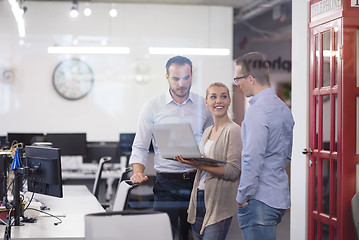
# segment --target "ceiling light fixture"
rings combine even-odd
[[[92,10],[88,7],[86,7],[83,12],[85,16],[91,16],[92,12]]]
[[[19,3],[15,0],[10,0],[8,1],[9,3],[12,11],[18,26],[19,37],[24,38],[25,36],[25,25],[23,16],[26,9],[25,7],[23,8],[20,7]]]
[[[78,12],[78,0],[72,0],[73,5],[72,6],[70,11],[69,14],[72,18],[76,18],[77,17],[79,13]]]
[[[166,55],[169,54],[174,55],[172,54],[187,55],[205,55],[222,56],[226,56],[230,55],[230,50],[227,48],[175,48],[155,47],[149,47],[149,53],[152,54],[162,54]]]
[[[48,53],[55,54],[129,54],[130,52],[130,48],[126,47],[48,47]]]
[[[115,17],[119,14],[118,13],[116,9],[115,8],[111,8],[109,12],[109,15],[114,18]]]

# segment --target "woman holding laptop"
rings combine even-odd
[[[188,210],[188,222],[192,224],[192,231],[195,239],[216,240],[225,239],[232,219],[232,216],[236,214],[237,208],[235,199],[237,192],[241,170],[241,151],[242,147],[240,126],[233,122],[228,116],[228,110],[231,100],[227,86],[223,83],[215,82],[210,85],[207,89],[205,102],[213,117],[214,124],[205,130],[199,147],[201,152],[204,156],[220,160],[226,161],[226,164],[214,166],[192,159],[183,159],[180,154],[174,158],[179,161],[193,166],[197,168],[197,172],[195,178]]]

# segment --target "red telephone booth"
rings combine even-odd
[[[351,199],[356,191],[356,167],[359,162],[359,76],[359,0],[311,0],[310,5],[309,42],[310,40],[309,93],[309,146],[307,159],[309,168],[308,181],[308,239],[354,239],[355,235],[351,212]]]

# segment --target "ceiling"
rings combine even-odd
[[[188,5],[206,5],[225,6],[229,6],[237,8],[240,8],[248,4],[249,2],[253,2],[253,0],[78,0],[78,2],[88,2],[109,3],[136,3],[157,4],[167,4]],[[50,1],[48,0],[25,0],[28,1]],[[71,0],[54,0],[57,1],[73,1]]]
[[[75,1],[81,2],[114,3],[135,3],[158,4],[194,5],[202,5],[223,6],[234,7],[234,12],[233,20],[234,26],[234,34],[238,31],[247,31],[256,37],[266,40],[281,40],[291,38],[291,23],[292,0],[51,0],[54,1],[66,1],[70,2]],[[27,1],[51,1],[49,0],[16,0],[26,4]]]

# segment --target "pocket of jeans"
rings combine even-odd
[[[246,205],[242,207],[238,207],[238,213],[240,214],[244,214],[246,212],[249,207],[249,203],[247,204]]]
[[[249,223],[251,218],[250,215],[250,211],[248,210],[249,208],[249,204],[246,205],[242,207],[238,207],[238,215],[237,215],[240,228],[242,228],[242,229],[248,226]]]

